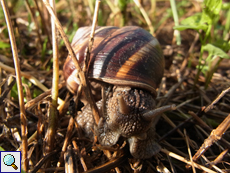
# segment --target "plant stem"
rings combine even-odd
[[[49,154],[53,149],[54,145],[55,138],[56,132],[57,122],[56,124],[57,118],[57,107],[58,89],[59,75],[58,56],[58,44],[57,40],[56,35],[57,30],[55,25],[55,21],[51,18],[52,39],[53,55],[53,74],[52,89],[51,96],[52,100],[52,104],[48,105],[50,106],[49,113],[49,118],[48,127],[45,138],[47,144],[45,148],[45,155]],[[49,0],[49,2],[51,6],[53,9],[54,13],[56,13],[55,3],[54,0]],[[47,161],[46,167],[50,166],[50,161]]]
[[[175,26],[178,26],[179,25],[179,21],[177,12],[175,0],[170,0],[171,7],[173,15],[173,19],[174,19]],[[176,41],[177,45],[181,45],[181,41],[180,32],[178,30],[174,30],[174,34],[176,37]]]
[[[228,40],[229,36],[230,24],[230,8],[227,13],[226,24],[225,25],[225,29],[223,34],[223,38],[226,40]]]
[[[198,71],[195,77],[195,80],[194,85],[196,85],[198,81],[200,73],[202,69],[201,67],[201,63],[203,59],[202,60],[204,49],[203,51],[203,46],[202,44],[200,54],[198,67]]]
[[[196,75],[194,85],[196,85],[198,81],[200,73],[201,72],[203,67],[201,69],[201,63],[203,59],[203,51],[204,53],[203,47],[204,47],[209,36],[211,31],[212,25],[210,24],[209,23],[207,31],[205,33],[205,37],[203,40],[200,32],[199,34],[200,36],[201,45],[202,43],[201,47],[200,56],[199,58],[198,71]]]

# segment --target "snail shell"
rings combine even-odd
[[[155,129],[154,118],[162,112],[174,109],[170,106],[166,106],[161,108],[155,109],[155,105],[156,89],[160,82],[164,71],[164,59],[162,51],[158,42],[151,34],[139,27],[133,26],[122,27],[124,28],[110,27],[97,27],[95,31],[94,41],[87,70],[87,74],[96,96],[99,90],[95,84],[108,84],[105,86],[112,86],[113,90],[107,91],[107,95],[104,115],[96,128],[89,105],[85,106],[81,114],[77,116],[76,120],[86,133],[87,135],[92,137],[93,134],[90,129],[94,129],[98,138],[100,144],[108,146],[112,146],[116,144],[121,136],[127,140],[130,147],[130,153],[136,158],[148,158],[159,152],[160,146],[154,141]],[[84,63],[85,50],[88,45],[91,27],[84,27],[77,30],[73,39],[72,46],[82,67]],[[78,73],[69,55],[63,67],[64,75],[68,88],[71,92],[76,93],[80,82],[78,77]],[[100,111],[102,105],[102,101],[97,102]]]
[[[161,48],[156,38],[154,38],[151,34],[139,27],[133,26],[122,27],[124,28],[110,27],[97,27],[95,31],[94,41],[88,67],[88,78],[115,85],[120,85],[141,88],[149,91],[156,95],[156,89],[160,82],[164,71],[164,60]],[[83,67],[85,50],[89,42],[89,35],[92,27],[84,27],[79,29],[78,30],[73,39],[72,46],[77,56],[79,62]],[[76,94],[79,83],[79,79],[77,79],[77,71],[72,61],[70,56],[68,56],[63,68],[65,78],[67,82],[67,87],[72,92]]]

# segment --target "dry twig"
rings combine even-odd
[[[195,161],[195,162],[199,159],[201,155],[205,153],[210,146],[212,146],[212,144],[221,139],[223,134],[224,134],[229,127],[230,125],[230,113],[224,120],[216,129],[212,130],[211,134],[210,135],[204,142],[200,148],[193,157],[193,161]]]

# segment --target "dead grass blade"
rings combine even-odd
[[[30,13],[32,21],[34,22],[35,26],[35,30],[37,34],[37,35],[40,45],[39,49],[40,48],[41,49],[43,45],[40,32],[39,33],[39,28],[38,23],[35,17],[35,14],[30,5],[28,1],[29,0],[25,0],[26,8],[27,8],[29,13]]]
[[[74,147],[75,152],[80,159],[81,164],[84,170],[85,171],[89,170],[88,169],[85,162],[83,157],[82,157],[80,152],[79,149],[78,145],[77,145],[76,141],[73,140],[72,143]]]
[[[57,167],[60,167],[63,161],[63,159],[64,155],[67,150],[67,146],[69,142],[70,138],[71,137],[74,125],[74,120],[72,116],[69,121],[69,125],[68,126],[66,135],[63,146],[62,145],[61,157],[60,155],[59,160],[57,164]]]
[[[44,31],[48,39],[48,43],[50,46],[51,48],[51,42],[52,38],[51,40],[51,34],[49,32],[48,26],[44,24],[46,23],[42,12],[41,12],[40,8],[38,4],[38,1],[37,0],[33,0],[39,13],[39,15],[41,19],[41,21],[44,25],[43,24],[44,30]]]
[[[25,108],[26,110],[31,108],[32,107],[40,101],[46,97],[51,94],[51,89],[50,89],[46,91],[35,98],[29,101],[25,104]],[[58,85],[58,89],[62,88],[65,84],[65,82],[63,82]],[[60,102],[59,104],[61,104]]]
[[[50,90],[45,86],[37,79],[33,76],[25,72],[21,72],[21,76],[23,76],[29,80],[30,80],[30,82],[34,84],[34,85],[38,87],[42,90],[46,92],[46,91]],[[0,62],[0,68],[4,68],[3,69],[12,73],[15,73],[15,69]],[[59,105],[63,104],[63,102],[59,97],[58,99],[58,103]]]
[[[34,169],[29,173],[34,173],[38,172],[38,171],[42,166],[45,162],[46,163],[47,160],[55,154],[57,153],[57,151],[53,151],[51,152],[42,158],[34,167]],[[54,169],[56,169],[55,167]]]
[[[52,104],[49,104],[49,108],[48,117],[49,117],[48,128],[45,137],[44,142],[45,140],[45,150],[43,154],[45,154],[45,155],[49,153],[53,150],[54,146],[56,133],[57,125],[58,114],[57,107],[58,93],[59,73],[59,64],[58,57],[59,59],[58,52],[58,46],[57,35],[56,37],[57,30],[55,24],[55,22],[53,18],[51,18],[51,28],[52,38],[53,58],[53,73],[52,88],[51,92]],[[55,1],[53,0],[49,0],[49,2],[55,14],[56,14]],[[50,161],[49,159],[46,163],[46,167],[49,167],[50,165]]]
[[[24,99],[22,83],[21,79],[20,68],[18,53],[15,39],[12,25],[8,8],[6,3],[5,0],[1,0],[1,4],[3,9],[8,30],[10,39],[12,52],[14,60],[16,74],[16,78],[18,89],[18,94],[20,109],[20,117],[21,125],[22,147],[22,167],[27,173],[28,169],[28,165],[27,152],[28,148],[27,141],[27,122],[24,104]]]
[[[0,98],[0,106],[2,104],[4,99],[5,99],[12,88],[16,81],[14,77],[13,79],[4,91],[1,93]],[[4,83],[8,80],[4,80],[6,81],[4,81],[0,84],[1,86],[3,82]]]
[[[221,92],[221,94],[207,107],[203,110],[205,113],[209,111],[211,109],[213,109],[214,105],[215,104],[228,92],[230,91],[230,87]]]
[[[121,155],[123,156],[120,156],[117,158],[112,159],[108,162],[92,169],[85,172],[86,173],[95,173],[102,172],[106,172],[121,164],[122,163],[127,160],[127,159],[126,155]]]
[[[184,133],[187,146],[189,157],[191,164],[193,172],[194,173],[196,173],[195,166],[194,168],[194,163],[192,159],[192,155],[191,150],[189,144],[189,139],[187,135],[186,131],[184,128]]]
[[[69,145],[67,150],[64,154],[65,166],[65,172],[68,173],[72,173],[76,172],[74,171],[75,169],[74,170],[75,165],[74,167],[74,162],[73,153],[71,145]],[[57,170],[56,171],[57,173]]]
[[[186,159],[180,156],[165,149],[161,149],[161,152],[165,153],[167,155],[176,159],[189,165],[193,164],[190,162],[192,161],[189,161]],[[195,167],[206,172],[212,173],[216,173],[216,172],[211,170],[211,169],[205,167],[194,162],[193,165],[194,163],[194,167]]]
[[[215,160],[210,163],[210,168],[213,166],[211,165],[215,165],[221,162],[225,156],[229,151],[229,149],[226,149],[222,152],[221,153],[218,157],[217,156]]]
[[[101,1],[99,0],[97,0],[96,3],[94,13],[93,22],[90,36],[89,41],[88,47],[86,49],[86,55],[84,64],[83,69],[83,71],[87,77],[88,60],[89,61],[90,59],[90,55],[92,48],[94,40],[95,29],[96,27],[98,16],[99,6]],[[90,85],[89,86],[90,88]]]
[[[56,26],[58,29],[62,37],[67,48],[76,68],[79,72],[79,76],[83,87],[84,92],[85,90],[86,98],[90,99],[88,100],[92,110],[95,121],[98,125],[99,119],[99,114],[98,109],[96,105],[94,100],[93,99],[92,94],[89,88],[88,82],[86,81],[88,81],[78,62],[76,56],[64,31],[62,27],[60,22],[57,17],[53,11],[52,7],[48,4],[46,0],[43,0],[43,2],[45,5],[50,14],[55,21]]]
[[[202,156],[202,157],[206,163],[207,165],[208,163],[210,170],[212,168],[216,170],[218,172],[223,173],[223,171],[215,165],[212,165],[210,161],[209,162],[208,158],[203,155]]]
[[[40,81],[33,76],[25,72],[21,72],[21,76],[23,76],[29,80],[30,80],[31,84],[32,83],[41,89],[41,90],[46,91],[49,89],[43,85]],[[1,68],[9,72],[14,73],[15,73],[15,69],[2,63],[1,61],[0,64],[0,68]]]
[[[138,1],[140,0],[134,0],[135,3],[140,10],[146,22],[147,23],[150,30],[150,33],[153,35],[155,35],[154,30],[154,28],[149,17],[148,16],[148,15],[145,10],[142,6],[140,2]]]

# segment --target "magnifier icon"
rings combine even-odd
[[[15,164],[15,159],[13,155],[9,154],[8,154],[4,156],[3,160],[4,164],[8,166],[12,166],[16,171],[18,168]]]

